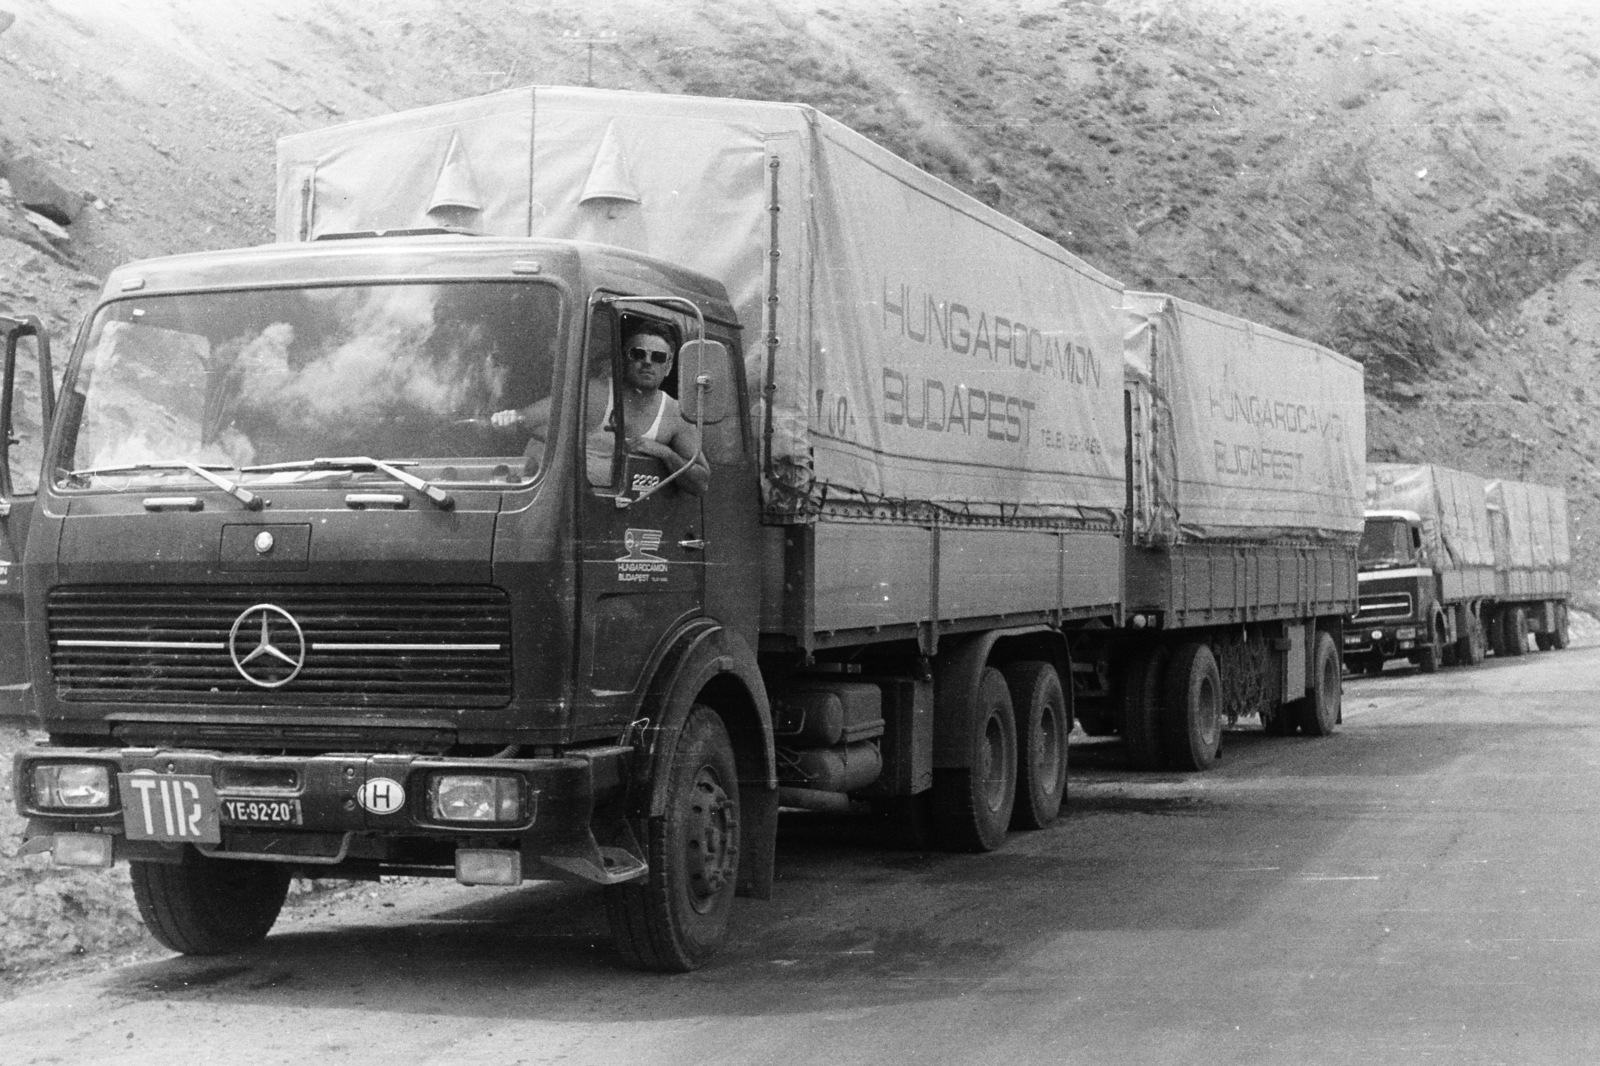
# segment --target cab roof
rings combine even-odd
[[[585,284],[639,291],[664,290],[697,299],[708,318],[734,323],[733,312],[722,282],[658,258],[619,247],[567,240],[487,237],[452,233],[359,236],[192,253],[137,261],[119,266],[108,277],[101,300],[169,293],[261,287],[441,280],[509,280],[551,275],[573,283],[582,276]]]

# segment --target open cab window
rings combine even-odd
[[[536,477],[543,465],[554,366],[561,350],[563,299],[556,287],[540,282],[464,281],[460,282],[347,285],[161,295],[120,300],[101,307],[91,324],[83,353],[62,398],[63,442],[53,474],[58,486],[84,488],[192,479],[176,461],[241,472],[247,478],[288,483],[342,475],[330,468],[261,470],[320,458],[366,456],[401,465],[424,478],[445,483],[520,482]],[[541,409],[546,419],[495,419],[495,413]]]

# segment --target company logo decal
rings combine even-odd
[[[401,810],[405,804],[405,794],[403,786],[393,779],[379,777],[366,781],[357,792],[357,800],[362,808],[374,814],[383,815],[393,814]]]
[[[670,564],[666,559],[657,554],[663,535],[660,530],[630,528],[625,531],[624,542],[628,554],[616,560],[618,565],[618,580],[622,582],[639,582],[664,581]]]
[[[256,686],[271,689],[285,685],[299,674],[305,663],[307,646],[303,632],[297,621],[286,610],[270,604],[258,604],[247,609],[236,618],[229,635],[228,648],[231,660],[240,675]]]

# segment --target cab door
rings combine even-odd
[[[578,463],[580,548],[580,695],[600,720],[626,721],[647,666],[662,643],[686,620],[702,613],[705,590],[704,531],[701,498],[673,483],[652,491],[667,475],[663,464],[652,458],[620,454],[620,438],[602,416],[608,407],[608,393],[620,382],[622,326],[615,309],[598,303],[592,308],[580,432],[585,461]],[[612,452],[597,456],[592,435],[611,434]]]
[[[0,448],[4,454],[0,467],[0,722],[32,719],[32,693],[24,626],[22,556],[43,465],[43,452],[54,410],[54,383],[48,338],[37,318],[15,319],[0,315],[0,336],[4,345],[3,391],[0,395]]]

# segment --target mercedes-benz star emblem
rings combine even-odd
[[[280,687],[295,678],[304,666],[306,655],[306,644],[303,632],[297,621],[286,611],[272,604],[258,604],[247,609],[236,618],[229,635],[228,648],[233,665],[242,677],[256,686],[270,689]],[[281,646],[273,640],[275,632],[286,639]]]

